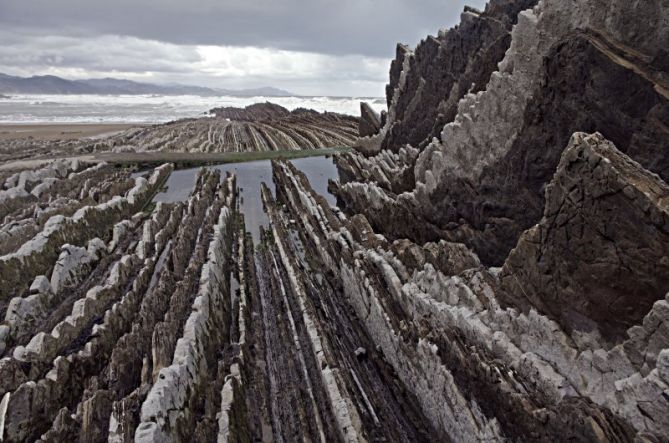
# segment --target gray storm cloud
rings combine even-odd
[[[328,93],[359,94],[366,91],[379,96],[387,79],[388,62],[398,41],[414,45],[426,35],[456,23],[465,3],[483,8],[483,0],[386,0],[285,0],[281,1],[263,0],[226,1],[206,0],[117,0],[113,2],[86,0],[1,0],[0,8],[0,70],[18,74],[48,73],[79,77],[88,75],[145,76],[158,81],[181,81],[223,85],[255,86],[250,82],[259,81],[281,87],[290,86],[302,93]],[[239,49],[256,48],[253,61]]]

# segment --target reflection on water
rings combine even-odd
[[[154,198],[154,202],[160,202],[171,203],[179,201],[185,201],[193,190],[195,186],[198,170],[201,168],[193,168],[191,169],[176,170],[171,173],[165,185],[167,188],[164,192],[158,193]]]
[[[291,160],[294,166],[305,174],[315,192],[326,198],[331,207],[336,207],[336,198],[328,190],[328,179],[339,179],[338,171],[332,157],[306,157],[303,158]]]
[[[266,227],[269,226],[269,219],[263,208],[261,196],[261,183],[266,183],[273,195],[275,192],[275,188],[272,178],[271,162],[267,160],[239,163],[233,163],[214,166],[213,168],[220,170],[223,178],[227,172],[236,174],[237,187],[239,188],[239,195],[241,211],[244,215],[246,230],[252,234],[254,244],[258,244],[260,240],[260,226]]]
[[[260,240],[260,227],[269,227],[269,219],[263,208],[261,197],[261,183],[265,182],[273,194],[275,194],[275,188],[272,178],[271,162],[266,160],[249,162],[221,164],[210,168],[221,170],[222,179],[228,172],[236,174],[239,191],[240,207],[245,217],[246,229],[251,233],[254,243],[258,244]],[[306,175],[315,191],[326,198],[330,205],[336,206],[336,199],[327,190],[328,180],[338,178],[338,173],[332,157],[311,157],[291,160],[292,163]],[[159,202],[168,202],[185,201],[194,189],[199,167],[190,169],[176,170],[171,174],[166,183],[167,189],[155,196],[154,201]]]

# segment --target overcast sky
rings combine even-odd
[[[455,25],[465,4],[480,8],[484,8],[485,0],[142,0],[0,0],[0,72],[23,76],[51,74],[73,79],[110,76],[158,83],[175,82],[225,88],[273,86],[308,95],[337,95],[382,96],[397,41],[414,47],[424,36]]]

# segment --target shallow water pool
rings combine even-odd
[[[269,227],[269,219],[264,210],[261,197],[261,184],[265,183],[275,196],[275,188],[272,178],[271,160],[261,160],[251,162],[222,164],[209,167],[220,170],[223,179],[227,172],[236,174],[239,191],[240,207],[245,217],[246,229],[251,233],[254,243],[258,244],[260,240],[260,227]],[[305,174],[314,190],[325,198],[331,206],[336,206],[336,198],[327,191],[328,179],[338,179],[338,172],[332,157],[310,157],[290,160],[295,166]],[[177,170],[172,173],[166,182],[166,189],[155,196],[153,201],[160,202],[170,202],[185,201],[194,188],[199,167],[187,169]]]

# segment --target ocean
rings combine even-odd
[[[321,111],[334,112],[359,116],[359,101],[366,101],[378,112],[386,108],[385,98],[345,97],[234,97],[229,96],[213,97],[186,96],[134,95],[108,96],[88,95],[16,95],[8,98],[0,98],[0,123],[12,124],[31,123],[160,123],[185,118],[202,117],[212,108],[226,106],[242,107],[255,103],[269,101],[285,107],[290,110],[301,107]]]

